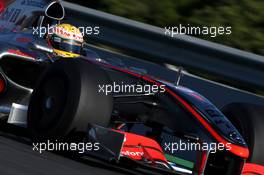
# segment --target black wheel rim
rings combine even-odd
[[[35,98],[33,106],[34,128],[39,132],[47,132],[55,128],[60,124],[63,119],[63,115],[67,99],[68,93],[68,87],[67,82],[64,77],[59,76],[55,76],[48,79],[42,83],[37,92]]]

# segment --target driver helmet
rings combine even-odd
[[[80,56],[84,42],[83,35],[78,28],[72,25],[68,24],[61,24],[54,26],[47,36],[47,41],[49,45],[53,48],[55,54],[58,56],[69,58],[75,58]]]

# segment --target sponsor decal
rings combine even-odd
[[[13,8],[11,9],[7,8],[2,14],[1,12],[0,20],[7,21],[14,23],[18,18],[22,11],[21,9],[17,9]]]
[[[125,151],[123,151],[120,153],[124,156],[134,157],[137,156],[138,158],[138,156],[142,157],[144,154],[145,153],[141,152],[127,151],[129,150]]]
[[[23,0],[21,3],[21,5],[24,5],[34,7],[44,8],[46,4],[46,3],[42,1],[32,0]]]

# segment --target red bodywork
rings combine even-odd
[[[26,58],[30,59],[31,60],[35,60],[34,57],[35,56],[30,55],[19,50],[10,49],[6,52],[9,54],[11,54]]]
[[[6,83],[7,85],[6,80],[2,74],[0,74],[0,94],[4,92],[6,89]]]
[[[117,132],[123,133],[125,137],[123,145],[121,152],[121,156],[126,156],[134,160],[146,160],[150,161],[154,163],[154,161],[160,161],[167,162],[161,147],[160,146],[155,140],[142,136],[126,132],[118,131]]]
[[[259,165],[250,163],[246,163],[244,167],[242,175],[264,175],[264,166]]]
[[[0,14],[4,9],[4,5],[1,1],[0,4]]]
[[[135,134],[130,133],[117,130],[114,130],[120,133],[124,134],[125,137],[123,145],[121,152],[121,156],[125,156],[137,161],[146,160],[152,162],[154,166],[156,161],[168,162],[164,155],[164,153],[162,149],[158,143],[154,140],[146,137]],[[244,166],[242,175],[264,175],[264,166],[259,165],[250,163],[246,163]],[[198,174],[202,174],[202,169]],[[205,164],[200,167],[204,168]],[[206,161],[201,161],[204,162]]]

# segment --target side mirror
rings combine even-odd
[[[60,2],[52,2],[47,8],[45,12],[45,15],[50,18],[53,19],[57,20],[61,20],[63,19],[65,15],[65,11],[64,8]]]

